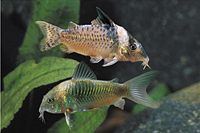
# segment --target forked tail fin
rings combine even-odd
[[[62,31],[64,30],[60,28],[56,26],[55,26],[43,21],[37,21],[35,22],[39,25],[41,30],[44,35],[44,37],[41,42],[40,45],[40,50],[43,51],[51,49],[51,48],[56,46],[61,43],[60,40],[60,35],[61,31]]]
[[[158,73],[158,71],[151,71],[146,73],[145,73],[134,78],[124,83],[125,84],[129,85],[129,93],[126,97],[131,100],[137,103],[142,104],[149,107],[154,108],[158,108],[160,104],[160,103],[155,101],[147,94],[146,89],[148,85],[152,82]]]

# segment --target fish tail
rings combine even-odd
[[[60,33],[64,30],[60,28],[56,26],[55,26],[43,21],[36,21],[36,22],[39,26],[41,30],[44,35],[44,37],[41,42],[40,45],[40,50],[43,51],[51,49],[51,48],[56,46],[61,43],[60,38],[61,38]]]
[[[146,73],[145,73],[134,78],[124,83],[125,84],[127,84],[129,86],[128,91],[128,93],[126,97],[131,100],[137,103],[142,104],[149,107],[154,108],[158,108],[160,104],[160,103],[155,101],[147,94],[146,89],[148,85],[152,82],[158,73],[158,71],[151,71]]]

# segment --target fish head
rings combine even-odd
[[[144,70],[147,65],[150,69],[150,66],[148,65],[149,59],[149,58],[146,53],[143,47],[140,42],[139,42],[128,33],[129,38],[128,39],[127,43],[123,45],[121,45],[121,49],[120,53],[122,56],[123,57],[122,60],[127,61],[135,62],[140,61],[144,62],[141,64],[145,67],[143,68]]]
[[[67,95],[67,91],[69,88],[70,90],[72,86],[70,86],[71,82],[70,80],[66,81],[65,81],[56,86],[47,93],[43,98],[40,106],[39,109],[40,116],[38,117],[41,118],[43,122],[44,120],[44,111],[51,113],[70,113],[74,112],[75,107],[76,109],[76,104],[74,99],[68,94]]]
[[[44,119],[44,111],[51,113],[61,113],[61,109],[62,103],[60,99],[59,98],[58,96],[57,98],[57,86],[55,87],[46,94],[43,98],[40,106],[39,109],[40,116],[38,117],[42,119],[42,121],[46,121]]]

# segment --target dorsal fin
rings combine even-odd
[[[115,79],[110,80],[110,82],[118,83],[119,79],[117,78],[113,78]]]
[[[70,20],[68,27],[68,29],[72,28],[76,28],[78,25],[71,21]]]
[[[79,64],[76,68],[72,78],[72,80],[75,79],[75,80],[82,79],[89,79],[96,80],[97,79],[96,76],[92,70],[83,62],[79,63]]]
[[[98,13],[98,17],[91,22],[93,24],[101,24],[99,25],[103,24],[107,24],[111,27],[114,27],[114,22],[103,12],[100,8],[96,7],[97,13]]]

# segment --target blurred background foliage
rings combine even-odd
[[[71,21],[78,23],[79,19],[79,11],[80,1],[78,0],[72,0],[74,1],[68,0],[58,0],[54,1],[48,0],[33,0],[32,3],[33,8],[31,17],[29,21],[27,30],[24,41],[23,43],[19,49],[19,54],[17,58],[17,63],[21,63],[29,59],[34,59],[37,63],[41,57],[48,56],[52,56],[63,57],[65,54],[61,51],[59,47],[56,47],[56,48],[46,52],[41,52],[39,49],[38,45],[40,42],[42,38],[41,37],[43,36],[41,31],[35,23],[35,22],[39,20],[41,21],[45,21],[55,25],[59,25],[59,27],[66,29],[68,28],[68,23]]]

